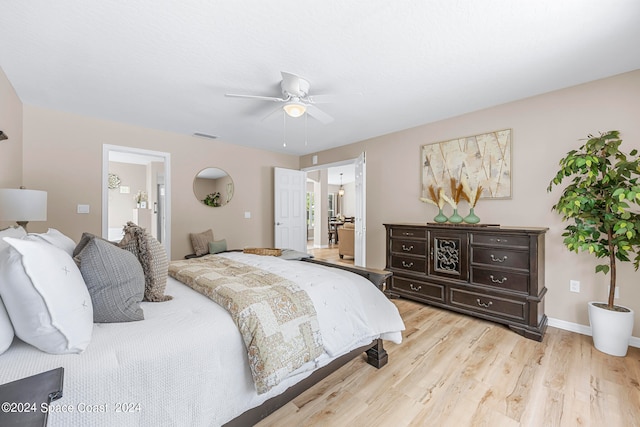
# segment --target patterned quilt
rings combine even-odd
[[[323,354],[323,345],[315,308],[307,293],[293,282],[267,271],[216,255],[208,255],[204,257],[170,262],[169,267],[169,275],[213,300],[229,312],[242,335],[247,350],[251,370],[258,394],[266,392],[304,364]]]

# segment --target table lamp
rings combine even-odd
[[[46,221],[47,217],[47,191],[24,189],[25,188],[13,189],[2,188],[0,191],[0,221],[15,221],[26,230],[28,221]]]

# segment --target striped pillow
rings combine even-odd
[[[118,244],[118,246],[131,252],[137,257],[142,267],[145,277],[145,284],[144,301],[159,302],[171,300],[172,296],[164,295],[168,273],[168,260],[165,249],[159,241],[152,236],[143,228],[138,226],[132,222],[128,222],[123,229],[124,233],[124,237]]]

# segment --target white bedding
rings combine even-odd
[[[311,369],[326,365],[335,357],[379,337],[399,343],[404,326],[396,308],[367,279],[336,269],[328,269],[308,263],[229,252],[228,256],[261,267],[294,281],[307,290],[316,307],[325,346],[328,351],[317,360],[304,366],[294,375],[263,395],[257,395],[252,379],[242,338],[228,313],[212,301],[170,277],[166,293],[173,296],[173,300],[160,303],[143,303],[145,320],[138,322],[95,325],[90,345],[83,354],[59,355],[46,354],[16,339],[8,350],[0,356],[0,384],[61,366],[65,368],[63,399],[53,402],[52,409],[68,411],[49,413],[49,426],[212,426],[221,425],[245,411],[282,392],[311,373]],[[355,281],[351,285],[340,281],[345,279]],[[132,412],[116,412],[125,408]]]

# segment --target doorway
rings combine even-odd
[[[357,159],[348,160],[329,164],[310,167],[303,170],[307,173],[307,214],[308,236],[307,245],[308,251],[320,258],[362,266],[366,266],[365,245],[366,216],[363,207],[367,195],[364,184],[365,177],[363,167],[358,167],[361,157],[364,162],[364,154]],[[339,233],[354,241],[351,246],[344,242],[341,250],[338,229],[345,226],[355,231]]]
[[[127,221],[131,221],[143,227],[165,247],[168,259],[171,259],[170,250],[171,246],[170,171],[170,153],[135,148],[103,144],[103,190],[102,213],[102,237],[112,241],[121,240],[122,230]]]

